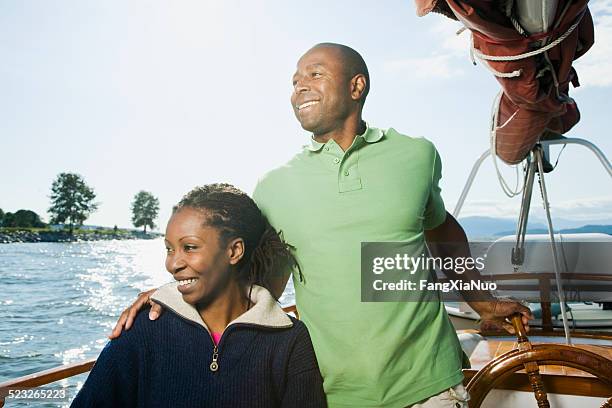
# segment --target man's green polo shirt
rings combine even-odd
[[[324,380],[324,387],[331,407],[404,407],[436,394],[462,381],[460,344],[441,302],[391,302],[361,303],[360,254],[362,241],[398,241],[419,243],[424,241],[424,230],[436,227],[445,220],[446,213],[438,184],[441,174],[441,163],[434,145],[425,139],[407,137],[392,129],[385,131],[369,127],[364,134],[357,136],[345,153],[332,139],[324,144],[314,141],[285,165],[268,173],[259,182],[254,193],[255,200],[274,227],[283,231],[286,241],[295,246],[304,279],[300,281],[294,274],[297,308],[310,333]]]

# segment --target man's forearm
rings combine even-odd
[[[471,253],[465,232],[452,215],[448,214],[444,223],[434,229],[425,231],[425,235],[427,243],[431,256],[442,259],[452,258],[453,261],[460,258],[464,260],[471,258]],[[482,276],[476,267],[471,268],[466,268],[464,272],[458,273],[454,269],[442,268],[442,272],[451,280],[458,280],[466,282],[475,281],[482,281]],[[460,291],[461,295],[468,303],[486,301],[494,301],[495,297],[487,290],[482,290],[478,291]],[[458,262],[452,262],[454,266]],[[443,266],[447,262],[442,262]]]
[[[511,316],[517,313],[521,313],[523,323],[528,330],[528,321],[534,317],[528,308],[516,301],[501,301],[493,296],[489,291],[460,291],[461,295],[488,325],[488,329],[495,330],[505,329],[512,334],[514,330],[507,320]],[[449,257],[455,259],[459,257],[471,258],[471,254],[465,233],[453,216],[447,213],[446,221],[440,226],[425,232],[427,243],[433,256],[444,258]],[[477,268],[471,268],[460,274],[453,270],[443,269],[444,274],[451,279],[458,279],[464,282],[482,280],[481,276]]]

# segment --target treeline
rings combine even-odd
[[[51,205],[48,210],[50,217],[50,224],[63,224],[71,235],[75,228],[82,226],[84,221],[94,212],[98,209],[100,203],[95,201],[96,195],[93,189],[87,185],[82,176],[75,173],[60,173],[53,182],[51,188]],[[147,233],[147,227],[154,229],[159,210],[159,200],[149,192],[141,191],[135,195],[131,204],[132,222],[135,227],[143,227],[143,232]],[[0,209],[0,227],[9,228],[44,228],[49,226],[43,222],[38,214],[31,210],[21,209],[14,213],[6,212]]]
[[[28,228],[43,228],[47,226],[41,219],[40,216],[33,211],[29,210],[21,209],[13,213],[9,212],[5,213],[1,208],[0,211],[0,226],[4,227],[13,228],[17,227]]]

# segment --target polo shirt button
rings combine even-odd
[[[334,158],[333,162],[336,164],[338,164],[340,161],[340,159],[338,158]]]
[[[349,176],[349,174],[350,174],[348,170],[347,169],[344,173],[345,176]]]
[[[325,148],[325,151],[329,151],[330,149],[327,145]]]

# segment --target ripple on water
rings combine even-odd
[[[0,348],[2,363],[0,381],[83,358],[95,357],[99,351],[99,343],[105,344],[109,328],[119,314],[137,295],[143,282],[150,282],[151,286],[162,284],[167,278],[163,268],[163,243],[158,240],[145,241],[119,241],[76,243],[30,243],[6,244],[0,246]],[[11,361],[10,367],[6,366],[7,361]]]

